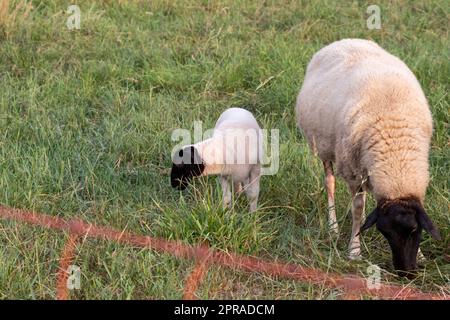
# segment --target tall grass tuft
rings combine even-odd
[[[34,8],[31,2],[24,0],[20,0],[16,2],[8,0],[0,0],[0,38],[7,38],[14,31],[15,27],[23,23],[29,17],[30,11]]]

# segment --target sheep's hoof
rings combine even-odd
[[[348,260],[355,261],[360,261],[362,260],[362,256],[359,254],[349,254],[348,258],[350,259]]]
[[[231,201],[229,202],[224,202],[222,206],[223,210],[229,209],[233,208],[232,207]]]
[[[329,228],[330,232],[333,236],[338,237],[339,235],[339,229],[337,224],[336,222],[332,224],[330,224]]]
[[[362,258],[360,251],[358,250],[353,249],[353,251],[352,249],[348,255],[349,260],[355,261],[359,261],[363,259]]]

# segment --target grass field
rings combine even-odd
[[[423,290],[449,294],[450,268],[449,243],[450,204],[449,177],[450,170],[449,61],[449,32],[450,4],[447,0],[403,1],[248,1],[32,1],[33,8],[15,7],[23,1],[2,1],[3,6],[9,2],[9,10],[0,10],[0,203],[7,206],[31,209],[64,218],[78,217],[90,222],[136,233],[180,240],[191,244],[206,241],[214,248],[309,266],[332,272],[365,275],[367,266],[372,262],[382,267],[382,280],[393,283],[411,284]],[[431,176],[425,208],[441,231],[444,240],[436,242],[425,234],[421,248],[427,260],[416,280],[400,279],[393,274],[388,243],[374,228],[363,235],[363,261],[351,262],[346,259],[351,222],[350,195],[341,179],[337,186],[337,213],[341,229],[339,239],[331,238],[327,226],[327,204],[321,163],[310,151],[295,127],[294,106],[307,64],[314,52],[332,41],[351,37],[372,39],[405,61],[417,76],[429,101],[434,119],[434,131],[430,156]],[[205,178],[185,192],[173,191],[169,182],[172,149],[171,132],[177,128],[192,129],[196,119],[210,129],[221,112],[231,106],[243,106],[253,112],[263,127],[280,129],[280,169],[276,175],[262,177],[260,209],[250,216],[245,199],[238,199],[232,210],[222,211],[220,185],[215,177]],[[181,298],[185,279],[194,266],[192,261],[176,259],[168,255],[97,240],[85,240],[79,244],[74,263],[82,269],[81,289],[70,293],[72,299],[114,299]],[[66,240],[64,234],[3,220],[0,224],[0,298],[54,299],[59,256]],[[198,292],[200,298],[267,298],[340,299],[341,293],[336,290],[212,266]],[[378,4],[381,9],[382,30],[369,30],[366,26],[368,4]],[[81,29],[69,31],[66,26],[68,4],[78,4],[81,10]],[[370,197],[365,211],[373,209],[374,201]]]

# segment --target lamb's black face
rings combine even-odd
[[[421,238],[422,228],[428,232],[436,239],[440,238],[439,233],[429,218],[418,200],[412,198],[389,202],[377,207],[367,218],[365,223],[361,230],[362,231],[376,223],[377,228],[384,236],[388,241],[392,252],[393,264],[395,268],[401,276],[414,277],[414,272],[417,268],[417,255]]]
[[[171,173],[171,183],[172,187],[180,190],[184,190],[193,177],[200,176],[204,170],[205,166],[197,150],[192,146],[190,146],[180,150],[174,157],[173,162]]]

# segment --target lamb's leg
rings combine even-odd
[[[356,260],[361,258],[360,247],[360,238],[359,233],[361,225],[362,217],[364,216],[366,193],[362,187],[360,189],[353,193],[352,208],[351,207],[352,215],[352,231],[349,246],[349,259]]]
[[[250,172],[249,181],[247,185],[246,185],[244,189],[250,204],[250,212],[252,212],[256,211],[257,207],[258,198],[260,189],[260,168],[256,166],[254,166],[251,170]]]
[[[239,193],[242,192],[243,188],[242,187],[242,183],[240,182],[234,182],[234,191],[235,193]]]
[[[328,201],[329,226],[332,231],[337,234],[339,233],[337,219],[336,220],[335,201],[335,179],[332,165],[331,161],[325,161],[323,162],[325,173],[325,185],[327,193]]]
[[[232,194],[230,188],[230,184],[227,176],[220,176],[220,180],[222,189],[223,197],[223,209],[228,208],[231,206]]]

